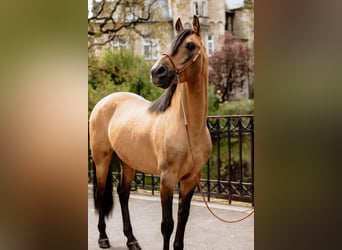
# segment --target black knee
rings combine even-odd
[[[129,199],[130,192],[131,190],[130,191],[131,186],[129,184],[129,186],[121,184],[120,184],[117,189],[117,192],[119,196],[119,199],[125,201]]]
[[[103,222],[99,222],[98,225],[98,229],[100,232],[105,231],[106,227],[106,224]]]
[[[120,183],[119,184],[117,188],[117,191],[118,195],[124,195],[126,192],[127,194],[127,192],[124,186]]]
[[[190,207],[188,207],[180,206],[178,209],[178,216],[184,218],[188,218],[188,217],[190,213]]]
[[[168,237],[172,233],[174,226],[174,222],[172,218],[167,220],[162,221],[161,226],[161,231],[163,235],[164,236]]]

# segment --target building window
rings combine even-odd
[[[193,2],[193,14],[197,16],[199,15],[199,13],[198,2]]]
[[[143,50],[144,58],[149,60],[152,59],[158,59],[158,39],[152,38],[146,38],[144,39],[143,40]]]
[[[115,39],[111,41],[111,46],[113,50],[114,51],[118,51],[122,49],[124,49],[128,47],[128,42],[126,41],[121,40],[117,39]]]
[[[207,12],[207,4],[204,0],[202,3],[202,16],[205,17],[208,15]]]
[[[214,39],[212,35],[208,35],[207,38],[207,52],[209,56],[210,57],[214,52]]]
[[[234,32],[234,20],[235,12],[226,12],[226,19],[225,30],[227,31]]]

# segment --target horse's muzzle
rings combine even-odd
[[[157,64],[152,67],[150,75],[152,83],[157,86],[163,88],[168,88],[172,82],[175,78],[175,72],[168,70],[168,68],[162,64]]]

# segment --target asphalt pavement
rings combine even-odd
[[[245,220],[237,223],[224,223],[219,221],[210,214],[203,202],[193,200],[191,206],[190,214],[186,228],[184,240],[184,250],[254,250],[254,214]],[[163,241],[160,229],[161,215],[161,204],[158,196],[149,196],[145,195],[131,194],[129,205],[132,224],[134,234],[143,250],[161,250]],[[125,243],[126,239],[122,231],[122,223],[120,207],[118,196],[114,196],[114,210],[111,217],[107,221],[107,233],[112,247],[108,250],[127,250]],[[98,217],[94,209],[92,193],[91,189],[88,190],[88,250],[96,250],[100,249],[97,243],[98,236],[97,223]],[[252,209],[251,207],[241,206],[235,206],[224,204],[209,203],[209,205],[215,213],[226,219],[235,220],[246,216]],[[173,210],[173,216],[175,223],[174,231],[171,237],[170,249],[172,249],[173,239],[174,239],[177,220],[178,198],[174,197]]]

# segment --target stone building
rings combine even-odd
[[[199,16],[204,41],[205,41],[209,56],[216,50],[220,49],[221,45],[219,38],[226,32],[233,32],[247,42],[248,46],[253,50],[254,42],[254,0],[158,0],[155,6],[157,14],[150,21],[139,24],[138,30],[140,30],[141,34],[124,29],[117,36],[111,43],[103,46],[98,46],[97,50],[113,49],[117,49],[121,47],[129,47],[139,54],[143,55],[148,59],[156,59],[157,55],[172,38],[174,35],[174,25],[179,16],[182,20],[184,28],[191,28],[193,15]],[[99,4],[101,0],[91,0],[90,8]],[[128,10],[125,17],[128,21],[134,17]],[[105,38],[106,34],[102,37],[96,38],[98,42]],[[115,1],[111,0],[107,0],[112,5]],[[147,55],[149,51],[152,55]]]
[[[254,46],[254,0],[190,0],[186,1],[170,0],[170,5],[174,22],[180,17],[185,28],[191,28],[193,18],[193,14],[199,17],[203,39],[206,45],[208,55],[211,57],[216,50],[220,50],[223,45],[223,36],[227,33],[231,33],[239,37],[251,50],[253,55]],[[244,75],[233,82],[227,80],[227,76],[222,78],[225,83],[221,83],[221,85],[227,84],[229,99],[234,100],[249,98],[253,92],[253,86],[254,82],[252,73],[248,75]],[[253,56],[250,63],[252,64],[253,60]],[[243,82],[246,84],[241,84]]]
[[[119,50],[122,48],[131,48],[135,53],[143,55],[146,60],[153,61],[158,58],[162,50],[174,36],[173,25],[173,20],[171,16],[171,11],[169,7],[168,0],[157,0],[152,6],[150,10],[151,16],[148,21],[140,21],[136,24],[124,28],[117,32],[113,33],[103,33],[99,36],[88,36],[88,45],[99,44],[91,47],[92,48],[88,52],[99,56],[104,50]],[[149,3],[153,0],[141,0],[143,4],[139,5],[129,4],[133,1],[122,1],[122,2],[113,13],[113,18],[116,23],[116,27],[128,25],[130,22],[134,22],[136,18],[142,17],[143,18],[147,16]],[[104,11],[103,16],[108,15],[115,7],[117,1],[113,0],[89,0],[92,2],[88,6],[88,18],[95,15],[100,8],[103,1],[105,1],[106,11]],[[99,22],[93,21],[91,24],[96,33],[98,29]],[[88,33],[90,24],[88,20]],[[112,40],[106,43],[104,42],[109,40]]]
[[[200,21],[203,40],[205,42],[209,58],[216,50],[220,50],[223,44],[221,37],[227,33],[233,33],[242,39],[253,52],[254,50],[254,0],[158,0],[154,5],[154,13],[151,20],[137,24],[134,29],[123,29],[117,33],[114,39],[110,42],[102,46],[94,46],[93,51],[97,56],[104,50],[118,50],[125,47],[133,49],[135,53],[143,55],[145,59],[154,62],[160,55],[165,47],[174,36],[174,25],[178,17],[181,18],[184,28],[191,28],[192,25],[193,15],[197,15]],[[253,82],[253,76],[250,74],[248,82],[244,88],[237,91],[233,86],[232,91],[232,99],[249,98]],[[124,20],[130,21],[135,18],[135,13],[141,14],[142,9],[124,6],[121,11],[114,14]],[[103,35],[90,41],[100,43],[107,38],[108,35]],[[92,6],[99,5],[100,0],[90,0]],[[110,4],[115,4],[116,0],[104,0]],[[152,0],[143,0],[146,3]]]
[[[227,32],[232,32],[248,42],[249,47],[253,48],[254,34],[254,20],[253,1],[236,0],[190,0],[186,1],[170,0],[171,10],[172,8],[172,14],[174,21],[179,17],[183,20],[183,27],[190,28],[192,23],[193,15],[197,15],[199,18],[204,39],[206,43],[209,56],[211,56],[215,50],[220,49],[221,45],[219,39],[219,37],[224,35]]]

